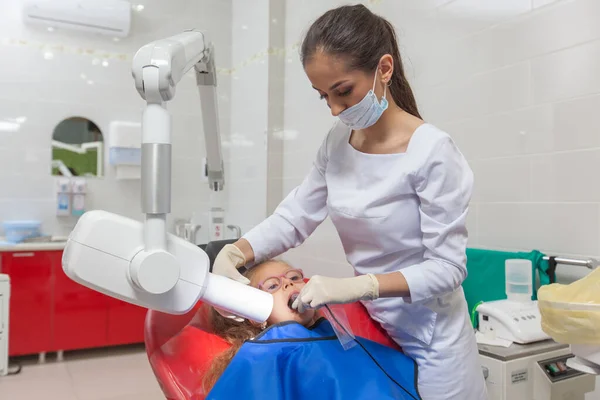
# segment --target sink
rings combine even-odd
[[[67,242],[68,238],[69,237],[53,236],[43,236],[39,237],[25,239],[21,242],[23,243],[63,243]]]

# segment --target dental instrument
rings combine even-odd
[[[350,327],[346,316],[342,308],[336,308],[334,312],[329,305],[325,305],[322,309],[324,316],[329,320],[334,331],[340,343],[345,351],[353,347],[357,344],[356,339]],[[292,306],[293,302],[298,298],[299,294],[295,293],[290,298],[287,304],[290,309],[295,310]]]
[[[273,298],[271,294],[209,272],[209,258],[205,252],[195,245],[167,232],[167,215],[171,210],[171,116],[165,104],[175,96],[177,85],[186,73],[194,68],[201,104],[206,150],[209,187],[216,192],[223,190],[224,176],[218,120],[214,47],[203,31],[189,30],[180,34],[150,43],[140,48],[133,58],[132,72],[137,91],[147,103],[142,118],[142,210],[145,214],[145,222],[141,222],[101,210],[87,212],[80,218],[68,239],[63,255],[63,270],[73,280],[92,289],[133,304],[171,314],[185,314],[200,300],[245,318],[260,322],[268,319],[273,307]]]

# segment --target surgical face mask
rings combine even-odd
[[[367,128],[375,124],[379,119],[382,114],[388,107],[388,102],[386,98],[386,94],[387,84],[384,88],[384,93],[381,102],[378,101],[374,91],[378,72],[377,68],[373,85],[373,89],[369,91],[361,101],[355,105],[343,111],[338,117],[345,125],[354,130],[359,130]]]

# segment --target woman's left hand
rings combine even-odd
[[[372,274],[368,274],[349,278],[333,278],[316,275],[311,278],[301,291],[297,299],[293,302],[292,307],[302,313],[308,308],[316,309],[326,304],[343,304],[350,303],[361,300],[373,300],[379,298],[379,284],[377,278]]]

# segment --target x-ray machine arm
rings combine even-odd
[[[134,57],[132,72],[138,92],[147,102],[142,119],[142,210],[145,215],[144,223],[103,211],[90,211],[82,216],[71,234],[63,255],[63,268],[71,279],[106,294],[134,304],[174,314],[186,313],[200,299],[246,318],[264,322],[272,312],[273,295],[226,278],[209,273],[209,257],[197,246],[167,232],[167,215],[171,210],[171,116],[165,104],[174,97],[177,84],[190,69],[194,67],[201,100],[208,167],[208,176],[211,190],[220,191],[223,187],[223,166],[220,143],[217,107],[216,78],[213,48],[202,31],[190,30],[166,39],[156,41],[141,47]]]

